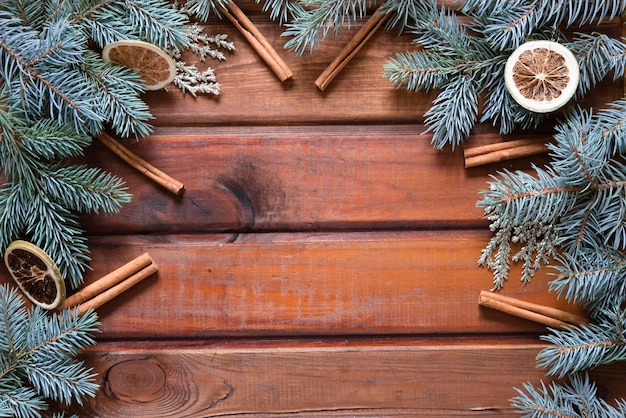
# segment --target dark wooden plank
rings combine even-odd
[[[197,129],[159,129],[156,134],[137,143],[128,143],[129,148],[184,184],[187,191],[177,199],[132,169],[99,143],[92,144],[87,160],[89,164],[106,168],[125,179],[134,198],[118,215],[105,217],[99,215],[84,217],[84,223],[90,234],[169,233],[234,230],[242,231],[346,229],[369,229],[487,227],[481,210],[475,206],[480,190],[485,189],[494,165],[465,170],[461,149],[454,152],[433,150],[428,135],[419,135],[425,128],[421,125],[343,126],[331,127],[228,127]],[[501,141],[500,135],[486,128],[472,143]],[[517,160],[497,167],[529,168],[529,160]]]
[[[97,310],[101,314],[103,338],[191,339],[224,336],[254,336],[428,334],[535,333],[544,331],[546,327],[477,306],[479,291],[491,288],[491,273],[476,266],[476,261],[488,238],[488,231],[441,231],[434,233],[253,234],[219,238],[215,236],[95,237],[91,240],[93,271],[86,275],[88,284],[145,251],[149,252],[159,266],[159,272]],[[514,269],[504,294],[539,303],[571,310],[576,310],[547,292],[547,272],[540,272],[531,284],[524,287],[517,280],[520,270]]]
[[[175,343],[163,343],[160,347],[132,344],[101,343],[83,356],[99,375],[101,390],[80,412],[81,416],[118,417],[146,416],[148,410],[151,417],[231,416],[418,416],[509,417],[516,416],[510,406],[509,399],[517,394],[514,389],[526,382],[537,384],[544,379],[543,371],[535,367],[535,355],[543,346],[529,340],[448,342],[382,341],[355,341],[347,339],[333,342],[321,340],[301,343],[286,341],[242,343],[237,341],[209,342],[186,347]],[[611,369],[599,369],[594,376],[609,400],[626,394],[626,369],[623,364]]]

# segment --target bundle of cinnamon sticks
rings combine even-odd
[[[67,298],[61,306],[56,310],[59,311],[69,308],[77,309],[79,315],[84,313],[90,309],[96,309],[103,305],[158,271],[158,267],[152,258],[147,252],[143,254],[80,290]]]
[[[493,309],[555,328],[560,328],[572,325],[578,325],[587,323],[588,321],[585,317],[569,312],[546,306],[525,301],[487,291],[481,291],[479,297],[479,305]]]
[[[549,151],[544,138],[533,138],[529,139],[524,139],[501,142],[464,149],[465,168],[469,168],[503,161],[518,158],[544,153]]]

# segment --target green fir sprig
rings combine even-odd
[[[565,384],[550,383],[547,387],[544,382],[538,389],[529,383],[524,384],[523,390],[517,389],[518,395],[512,399],[512,405],[526,417],[541,418],[580,418],[584,417],[605,418],[623,418],[626,414],[626,402],[618,401],[615,407],[608,403],[599,396],[597,387],[589,378],[588,374],[576,374],[571,376]]]
[[[94,372],[76,357],[84,349],[96,343],[92,335],[98,331],[99,323],[95,311],[90,310],[81,315],[72,312],[68,309],[60,313],[49,314],[38,306],[31,310],[26,309],[23,299],[15,288],[10,288],[6,284],[0,286],[0,416],[31,417],[40,417],[42,412],[58,406],[67,406],[75,402],[82,404],[85,397],[94,397],[98,388]]]

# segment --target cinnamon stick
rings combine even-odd
[[[90,309],[96,309],[104,304],[108,302],[146,278],[158,271],[158,266],[154,263],[152,263],[116,285],[101,293],[95,297],[79,305],[78,308],[79,314],[85,312]]]
[[[389,15],[378,9],[359,30],[320,76],[316,79],[315,84],[322,92],[329,86],[334,79],[350,61],[363,47],[371,37],[379,28]]]
[[[220,10],[233,24],[241,33],[260,56],[275,74],[281,82],[285,81],[293,76],[292,72],[265,37],[239,7],[232,0],[226,4],[227,10],[220,8]]]
[[[583,317],[569,312],[546,306],[524,301],[517,299],[486,291],[481,291],[479,297],[479,305],[483,306],[549,326],[557,328],[563,327],[569,325],[577,325],[587,323],[587,319]]]
[[[509,141],[470,148],[464,150],[465,166],[467,168],[518,158],[544,153],[548,151],[547,147],[544,140],[530,139],[524,139],[520,140]]]
[[[79,305],[117,284],[135,273],[154,263],[150,255],[146,252],[110,273],[102,277],[96,281],[86,286],[65,300],[59,310]]]
[[[177,196],[183,193],[184,189],[184,184],[166,174],[127,149],[111,136],[108,134],[103,132],[97,137],[104,145],[129,164],[147,177]]]

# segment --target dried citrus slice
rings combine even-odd
[[[18,240],[11,243],[4,254],[5,263],[11,275],[24,293],[32,302],[46,309],[53,309],[57,307],[65,300],[66,290],[64,281],[58,269],[50,257],[41,249],[35,245],[26,241]]]
[[[122,40],[108,44],[103,48],[102,55],[103,60],[107,63],[119,64],[131,68],[142,76],[147,90],[159,90],[171,83],[176,75],[176,64],[172,57],[158,47],[147,42],[136,40]]]
[[[508,90],[516,102],[528,110],[539,113],[545,113],[555,111],[567,103],[576,91],[579,79],[579,67],[575,57],[564,45],[551,41],[530,41],[523,44],[514,51],[508,59],[505,68],[505,82]]]

